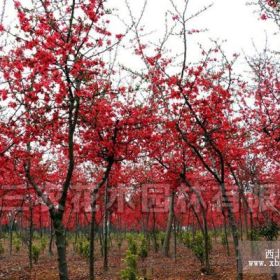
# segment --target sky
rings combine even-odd
[[[187,15],[190,16],[209,4],[214,4],[209,9],[189,22],[187,27],[190,29],[206,29],[208,31],[193,35],[188,37],[188,56],[191,60],[197,58],[200,54],[198,43],[201,43],[206,49],[212,45],[211,39],[223,42],[222,46],[224,51],[229,55],[236,53],[243,53],[247,55],[251,55],[255,52],[254,45],[260,53],[267,43],[270,48],[276,50],[280,50],[280,40],[279,34],[276,34],[279,30],[276,24],[270,20],[260,20],[260,14],[256,11],[259,6],[248,6],[246,0],[189,0],[189,3]],[[149,0],[141,23],[144,27],[144,29],[153,32],[150,36],[151,41],[155,42],[164,32],[165,13],[169,10],[174,11],[169,0]],[[144,0],[127,0],[135,17],[138,18],[143,6]],[[119,8],[119,12],[123,18],[128,18],[127,8],[125,7],[124,0],[120,1],[115,1],[116,8]],[[184,0],[173,0],[179,11],[183,9]],[[178,41],[171,42],[170,47],[175,51],[178,47]]]
[[[267,33],[272,45],[276,45],[274,41],[275,39],[273,35],[277,30],[277,26],[269,20],[265,21],[259,19],[259,14],[255,13],[257,7],[248,6],[246,0],[215,0],[211,1],[207,0],[189,0],[189,10],[188,15],[192,15],[197,11],[209,4],[213,3],[213,6],[205,12],[193,20],[189,22],[190,28],[206,28],[210,31],[201,35],[205,38],[218,38],[228,40],[228,44],[233,51],[238,51],[242,49],[250,51],[252,48],[252,39],[259,48],[263,47]],[[164,15],[166,10],[173,10],[170,4],[170,0],[148,0],[147,8],[143,20],[143,24],[151,29],[152,27],[160,32],[162,30],[164,21]],[[135,14],[139,13],[139,9],[143,4],[144,0],[128,0]],[[174,0],[174,3],[180,8],[184,2],[184,0]],[[277,45],[280,46],[280,39]],[[121,8],[123,5],[119,5]],[[118,1],[119,3],[123,1]]]
[[[189,4],[188,15],[190,16],[212,2],[213,6],[199,16],[190,21],[188,27],[190,29],[207,29],[208,31],[190,37],[188,41],[190,60],[194,59],[199,56],[197,44],[202,43],[206,48],[211,45],[210,39],[217,39],[220,41],[227,41],[223,44],[223,48],[229,56],[234,53],[243,53],[250,55],[254,53],[253,41],[259,52],[264,48],[267,40],[268,44],[272,49],[280,50],[280,38],[274,34],[278,31],[276,24],[269,20],[260,20],[259,14],[255,12],[258,7],[248,6],[246,0],[189,0]],[[155,42],[160,38],[164,32],[165,12],[173,9],[169,0],[149,0],[141,23],[147,31],[152,32],[149,36],[149,40]],[[129,14],[124,0],[108,0],[107,6],[116,8],[121,18],[129,22]],[[127,0],[131,8],[133,14],[137,19],[141,12],[144,0]],[[5,19],[4,23],[11,24],[14,18],[13,5],[13,0],[7,0],[7,6],[5,12]],[[183,6],[184,0],[173,0],[180,11]],[[170,48],[176,50],[178,46],[178,42],[170,40]],[[131,61],[123,54],[125,62]],[[31,0],[22,0],[24,4]],[[116,29],[121,27],[121,25],[116,24]]]

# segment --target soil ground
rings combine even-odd
[[[227,257],[226,251],[222,244],[218,241],[213,243],[211,255],[211,266],[213,271],[209,276],[201,272],[201,266],[199,261],[193,254],[191,250],[180,244],[178,244],[176,260],[174,259],[173,248],[171,248],[171,258],[163,257],[160,252],[155,253],[150,250],[148,257],[143,261],[138,259],[138,269],[139,275],[146,275],[147,279],[152,280],[212,280],[216,279],[221,280],[235,280],[235,260],[233,252],[233,248],[231,248],[231,255]],[[0,279],[9,280],[57,280],[58,276],[56,256],[49,256],[47,250],[41,255],[37,264],[34,264],[31,272],[28,265],[27,249],[24,245],[19,252],[13,252],[11,256],[8,253],[7,242],[4,242],[5,252],[0,258]],[[119,279],[120,271],[124,266],[125,245],[120,250],[114,245],[110,248],[109,261],[109,270],[103,273],[102,258],[98,248],[97,252],[96,269],[96,280],[110,280]],[[69,275],[71,280],[83,280],[88,279],[88,264],[86,259],[74,252],[71,244],[68,248],[68,259]],[[245,274],[243,280],[268,280],[272,278],[268,275],[251,275]]]

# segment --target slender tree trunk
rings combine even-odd
[[[32,268],[32,252],[33,236],[33,208],[31,205],[30,210],[30,217],[29,234],[29,240],[28,244],[29,250],[29,266],[31,270]]]
[[[240,196],[239,198],[239,221],[240,233],[240,237],[242,241],[243,239],[243,230],[242,215],[242,202]]]
[[[196,231],[195,226],[195,217],[196,217],[194,213],[192,216],[192,239],[194,239]]]
[[[13,241],[13,233],[12,229],[10,229],[9,234],[9,251],[10,257],[12,255],[12,251]]]
[[[253,240],[253,231],[254,227],[253,214],[250,208],[249,212],[250,210],[249,214],[250,218],[250,240]]]
[[[211,214],[211,216],[212,224],[215,235],[215,241],[217,241],[217,231],[214,221],[213,217],[213,213],[212,213]],[[211,207],[211,211],[212,212],[212,209]]]
[[[49,255],[52,256],[53,256],[52,246],[53,242],[53,235],[54,237],[53,228],[53,223],[51,219],[50,231],[50,235],[49,248]]]
[[[245,231],[246,235],[246,239],[250,238],[249,237],[248,222],[248,207],[246,207],[244,200],[243,202],[244,206],[243,207],[244,223]]]
[[[230,202],[226,193],[226,191],[224,183],[221,184],[221,189],[224,203],[226,204],[226,208],[228,213],[229,223],[231,228],[233,240],[234,247],[236,259],[236,260],[237,280],[241,280],[243,279],[242,264],[242,259],[239,250],[238,230],[238,229],[236,225],[231,202]]]
[[[173,231],[174,235],[174,259],[176,262],[177,254],[177,231],[176,220],[174,216],[174,224],[173,222],[174,226],[174,233]]]
[[[76,246],[77,242],[78,236],[79,227],[78,214],[79,213],[76,213],[75,216],[75,226],[76,224],[75,233],[75,241],[74,241]]]
[[[206,273],[207,273],[211,272],[210,271],[209,252],[210,246],[209,240],[210,242],[210,240],[208,232],[207,213],[207,208],[200,193],[194,188],[192,186],[188,181],[183,173],[181,177],[183,181],[190,190],[195,194],[199,204],[201,211],[202,211],[203,225],[201,223],[198,214],[197,214],[193,205],[191,205],[191,208],[197,220],[199,226],[202,232],[204,240],[204,250],[205,256],[204,254],[205,269]]]
[[[2,236],[2,212],[0,209],[0,236]]]
[[[273,266],[271,268],[271,279],[274,280],[278,280],[277,271],[276,273],[276,268],[277,267]]]
[[[172,226],[174,215],[174,207],[175,195],[175,191],[172,191],[171,196],[170,194],[169,209],[168,221],[167,224],[166,233],[163,246],[163,252],[164,256],[169,256],[170,240],[172,228]]]
[[[153,227],[152,231],[153,241],[154,252],[157,253],[158,251],[158,246],[156,232],[156,218],[154,208],[153,209]]]
[[[100,248],[100,252],[102,257],[104,256],[104,252],[103,245],[104,247],[103,242],[103,230],[102,230],[103,228],[100,229],[100,226],[98,230],[99,238]]]
[[[276,273],[276,268],[277,267],[273,266],[271,268],[271,279],[274,280],[278,280],[277,271]],[[269,238],[268,243],[270,248],[272,248],[272,240],[270,239]]]
[[[201,233],[203,233],[204,241],[205,260],[205,269],[206,273],[209,273],[210,271],[209,252],[210,246],[209,242],[210,240],[208,232],[207,215],[205,208],[202,206],[203,223],[204,231]]]
[[[94,243],[95,235],[95,212],[93,212],[91,218],[90,236],[90,246],[89,263],[89,272],[90,276],[89,278],[90,280],[94,280],[95,278],[94,274],[95,268],[94,270],[95,257],[94,253],[95,249]]]
[[[103,251],[104,249],[103,258],[103,267],[104,271],[107,271],[108,269],[108,213],[109,215],[107,207],[108,203],[108,181],[106,185],[105,185],[104,204],[104,212],[103,231],[103,239],[104,237],[103,245]]]
[[[198,198],[200,202],[201,210],[202,211],[203,225],[201,222],[198,215],[195,210],[195,209],[192,204],[191,208],[198,223],[199,228],[200,228],[203,235],[204,243],[204,250],[205,254],[204,258],[205,266],[205,272],[208,273],[210,272],[209,252],[210,246],[209,241],[210,241],[208,232],[207,215],[206,210],[201,200]],[[195,234],[193,232],[193,239]]]
[[[201,222],[197,212],[196,211],[193,205],[191,205],[191,207],[193,214],[193,221],[192,226],[194,230],[194,217],[196,220],[198,225],[202,232],[204,232],[204,228],[202,222]],[[192,237],[194,238],[195,236],[195,232],[193,231]]]
[[[95,236],[95,216],[96,198],[95,193],[93,190],[92,201],[91,217],[90,230],[90,243],[89,262],[89,278],[90,280],[94,280],[95,278],[94,272],[95,254],[94,255],[95,248],[94,244]]]
[[[62,222],[62,218],[58,217],[54,217],[53,220],[53,225],[55,233],[58,258],[58,264],[60,280],[67,280],[69,279],[68,275],[68,271],[66,255],[66,245],[65,230]]]
[[[224,220],[223,227],[225,239],[226,247],[227,251],[227,255],[230,256],[229,244],[228,239],[227,227],[227,223],[226,214],[223,208],[222,207],[222,212]]]
[[[12,216],[10,221],[9,224],[9,252],[10,256],[12,255],[13,239],[13,230],[15,217]]]
[[[40,204],[40,236],[42,239],[43,235],[43,230],[42,215],[42,207]]]

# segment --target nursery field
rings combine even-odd
[[[153,244],[148,244],[147,256],[141,257],[141,234],[128,234],[128,237],[124,237],[121,243],[113,237],[109,245],[108,270],[104,271],[100,244],[96,244],[96,252],[97,252],[95,265],[96,269],[96,279],[105,280],[122,279],[122,273],[127,268],[126,261],[126,256],[130,246],[128,239],[132,237],[136,240],[137,248],[137,266],[136,271],[138,279],[157,280],[162,279],[177,280],[212,280],[216,279],[223,280],[230,280],[236,278],[235,261],[233,246],[229,244],[230,254],[228,257],[225,245],[220,237],[213,238],[212,245],[210,262],[212,271],[208,274],[203,273],[200,263],[192,249],[187,247],[179,237],[176,248],[176,259],[175,254],[174,238],[170,247],[170,257],[163,257],[160,244],[157,252],[154,251]],[[38,280],[54,280],[59,278],[56,262],[56,254],[51,256],[45,242],[46,237],[40,238],[38,235],[35,239],[34,244],[45,247],[40,252],[38,259],[31,269],[29,265],[28,252],[27,247],[23,244],[18,245],[18,238],[15,238],[13,251],[11,255],[9,253],[9,243],[7,239],[3,242],[4,253],[1,255],[0,268],[0,279],[7,280],[27,279]],[[69,274],[70,279],[81,280],[88,279],[88,263],[86,254],[83,247],[87,242],[85,237],[78,237],[75,242],[75,237],[71,236],[67,241]],[[244,274],[244,280],[266,280],[271,279],[270,275],[256,275]]]
[[[279,280],[280,266],[280,74],[280,0],[136,0],[0,0],[0,280],[86,280],[172,280]],[[229,39],[234,32],[237,39]],[[211,32],[212,22],[217,27]],[[243,43],[252,46],[245,49]]]

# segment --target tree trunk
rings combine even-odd
[[[242,202],[240,196],[239,199],[239,220],[240,236],[241,240],[243,240],[243,230],[242,215]]]
[[[227,255],[230,256],[229,244],[228,239],[227,228],[227,224],[226,215],[223,209],[222,208],[222,212],[224,219],[224,231],[226,247],[227,251]]]
[[[167,224],[166,233],[163,246],[163,252],[164,256],[168,257],[169,256],[170,240],[172,228],[173,221],[174,215],[174,205],[175,195],[175,191],[172,191],[171,196],[170,194],[169,211],[168,220]]]
[[[204,239],[204,244],[205,258],[205,269],[206,273],[210,273],[210,269],[209,254],[210,245],[209,242],[210,240],[208,232],[207,215],[206,211],[202,205],[203,224],[204,230],[202,231]]]
[[[243,201],[244,206],[243,207],[244,223],[246,238],[247,239],[249,239],[249,235],[248,224],[248,209],[249,208],[245,207],[245,202]]]
[[[184,172],[181,176],[181,178],[187,187],[195,194],[197,199],[199,203],[200,208],[202,212],[203,224],[201,223],[198,215],[195,210],[194,206],[191,203],[191,208],[197,220],[199,226],[202,232],[204,240],[204,251],[205,255],[204,256],[205,268],[205,272],[207,273],[211,272],[210,271],[209,252],[210,246],[209,242],[210,240],[208,232],[207,215],[207,208],[200,193],[194,188],[192,186],[186,178],[184,174]]]
[[[214,214],[211,214],[212,227],[213,227],[215,237],[215,241],[217,241],[217,230],[214,222],[213,215]],[[212,210],[210,211],[212,212]]]
[[[98,232],[99,238],[100,248],[100,252],[102,257],[104,256],[104,252],[103,245],[104,247],[103,242],[103,231],[101,227],[101,230],[99,226]]]
[[[42,215],[42,205],[40,205],[40,236],[42,239],[43,235],[43,230]]]
[[[90,231],[90,243],[89,262],[89,278],[90,280],[94,280],[95,279],[94,272],[94,266],[95,258],[94,254],[95,248],[94,244],[95,236],[95,209],[96,203],[95,194],[93,191],[92,202],[91,216]]]
[[[10,256],[12,255],[13,239],[13,231],[15,216],[12,216],[10,221],[9,222],[9,252]]]
[[[75,246],[76,246],[78,238],[79,227],[78,214],[77,212],[75,215],[75,226],[76,224],[75,233],[75,240],[74,243],[75,241]]]
[[[234,247],[236,259],[237,279],[237,280],[241,280],[243,279],[242,264],[242,259],[239,250],[238,230],[235,220],[232,208],[232,205],[227,196],[225,186],[223,182],[221,185],[221,187],[222,195],[227,209],[230,227],[231,227],[232,234]]]
[[[53,230],[53,223],[51,219],[50,231],[50,235],[49,248],[49,255],[52,256],[53,256],[52,246],[53,242],[53,235],[54,237]]]
[[[157,253],[158,251],[158,247],[159,247],[158,245],[156,231],[156,220],[154,208],[153,209],[153,227],[152,231],[153,241],[154,252]]]
[[[53,225],[55,233],[58,258],[58,262],[59,274],[60,280],[67,280],[69,279],[68,274],[67,262],[66,257],[66,243],[65,232],[64,227],[62,222],[62,218],[58,217],[54,217],[56,218],[53,218]]]
[[[174,226],[174,233],[173,231],[174,235],[174,259],[176,262],[177,254],[177,229],[176,220],[174,217],[174,224],[173,222]]]
[[[31,270],[32,268],[32,251],[33,235],[33,208],[31,205],[30,210],[30,217],[29,234],[29,240],[28,244],[29,250],[29,266]]]
[[[10,229],[9,234],[9,254],[11,257],[12,253],[13,239],[13,233],[12,229]]]
[[[253,239],[253,231],[254,227],[253,214],[250,208],[249,212],[250,210],[249,214],[250,218],[250,238],[252,242]]]
[[[103,270],[106,271],[108,270],[108,213],[109,215],[107,207],[108,203],[108,181],[106,185],[105,185],[104,204],[104,212],[103,231],[103,239],[104,237],[103,246],[103,251],[104,249],[103,258]]]

